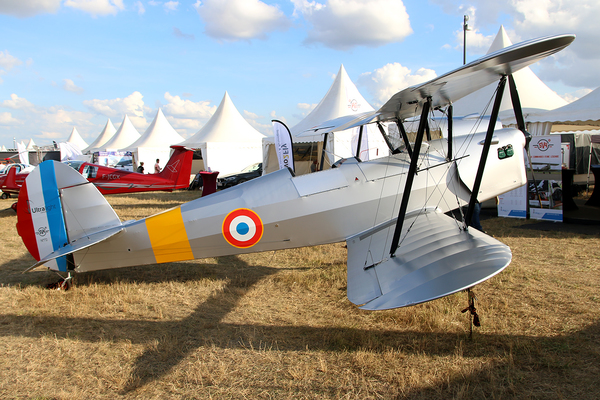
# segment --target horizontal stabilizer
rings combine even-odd
[[[380,226],[348,239],[348,297],[350,301],[368,310],[381,310],[409,306],[436,299],[468,288],[488,279],[501,271],[510,263],[512,256],[509,247],[493,238],[473,228],[467,231],[461,230],[459,224],[450,217],[435,211],[424,211],[418,214],[408,215],[403,224],[402,240],[394,258],[390,256],[389,249],[395,225],[395,221]]]
[[[124,227],[118,226],[105,231],[85,236],[60,248],[39,260],[38,262],[23,272],[27,272],[50,261],[86,248],[103,241],[119,233],[124,230]]]

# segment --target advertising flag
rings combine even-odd
[[[283,122],[276,120],[272,120],[274,135],[275,146],[279,164],[279,169],[290,168],[295,173],[293,154],[292,139],[290,131]]]

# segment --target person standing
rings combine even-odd
[[[142,173],[143,175],[144,171],[144,162],[140,162],[140,165],[138,166],[137,171],[138,173]]]
[[[159,164],[159,159],[156,159],[156,162],[154,166],[154,173],[157,174],[161,172],[161,168]]]

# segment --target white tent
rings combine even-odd
[[[33,139],[30,139],[30,140],[27,145],[26,148],[28,150],[35,150],[35,145],[36,147],[35,141],[34,143]]]
[[[552,110],[540,110],[524,111],[524,117],[527,129],[531,134],[538,135],[546,135],[552,132],[560,132],[591,131],[600,129],[600,87],[595,90],[575,101],[562,107]],[[516,125],[515,116],[502,119],[504,125]]]
[[[518,71],[513,74],[522,108],[533,108],[549,110],[564,106],[568,103],[559,96],[542,82],[528,66]],[[469,115],[474,113],[481,114],[484,106],[489,103],[487,110],[483,111],[484,115],[490,115],[493,104],[493,96],[498,84],[496,82],[468,95],[453,103],[453,111],[454,115],[459,116]],[[513,44],[512,43],[506,33],[503,26],[501,26],[498,33],[487,54],[500,50]],[[512,104],[510,96],[510,91],[507,83],[502,99],[500,111],[512,110]]]
[[[329,120],[348,115],[361,113],[375,110],[372,106],[365,100],[349,77],[342,64],[336,77],[326,94],[315,108],[302,120],[290,129],[294,143],[313,143],[317,148],[317,162],[320,162],[323,140],[323,136],[306,134],[298,135],[310,128]],[[326,147],[326,167],[339,159],[356,155],[358,128],[329,135]],[[363,135],[360,158],[366,160],[389,155],[389,150],[377,127],[370,124]],[[273,137],[263,138],[263,173],[268,173],[278,169]],[[312,160],[296,163],[296,174],[308,173]]]
[[[101,149],[103,145],[109,141],[113,137],[116,132],[116,130],[109,117],[104,128],[95,140],[87,147],[83,149],[83,153],[93,152]]]
[[[88,145],[78,132],[75,127],[74,127],[68,139],[67,138],[67,143],[69,143],[77,147],[78,150],[80,151],[88,147]]]
[[[103,145],[97,149],[98,151],[107,150],[118,150],[127,147],[139,139],[140,135],[129,119],[127,115],[125,115],[122,124],[110,140],[109,140]]]
[[[226,91],[224,96],[218,108],[206,124],[195,135],[179,144],[201,150],[205,170],[218,171],[221,175],[240,171],[247,166],[261,161],[262,154],[261,141],[264,136],[250,125],[242,116],[232,102]]]
[[[154,164],[156,159],[160,159],[161,169],[167,163],[171,151],[170,146],[183,142],[185,139],[176,132],[167,120],[160,108],[159,108],[154,119],[142,136],[130,145],[120,150],[125,151],[131,151],[133,155],[135,167],[139,161],[144,161],[149,171],[150,166]]]

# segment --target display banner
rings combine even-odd
[[[528,168],[529,182],[528,198],[529,206],[529,214],[531,219],[537,219],[563,222],[562,199],[562,153],[561,138],[558,134],[552,136],[533,136],[529,148],[532,168],[535,178],[535,182]]]
[[[522,218],[525,219],[527,216],[527,185],[524,185],[518,188],[498,196],[498,217]]]
[[[282,122],[277,120],[272,120],[276,153],[279,161],[279,169],[290,168],[294,173],[295,171],[293,153],[292,135],[286,125]]]
[[[531,158],[531,162],[534,170],[562,170],[562,152],[561,139],[560,135],[554,135],[552,136],[532,136],[529,148]]]

